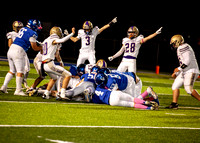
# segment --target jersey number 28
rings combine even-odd
[[[125,50],[126,53],[133,53],[135,50],[135,43],[126,43],[125,46],[126,49]]]

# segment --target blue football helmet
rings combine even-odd
[[[100,67],[96,66],[95,66],[91,69],[91,73],[98,73],[100,69]]]
[[[99,72],[103,72],[105,75],[106,73],[106,75],[111,73],[111,70],[107,68],[103,68],[99,70]]]
[[[108,78],[109,77],[105,76],[107,75],[102,72],[99,72],[95,77],[95,81],[96,85],[106,85]]]
[[[86,65],[84,64],[82,64],[78,66],[77,69],[78,74],[81,75],[85,74],[85,69]]]
[[[42,31],[40,30],[42,29],[41,22],[38,20],[34,19],[30,19],[27,24],[27,27],[31,29],[36,32]]]

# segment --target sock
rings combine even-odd
[[[8,72],[6,75],[4,82],[4,84],[3,85],[7,87],[8,85],[8,84],[13,77],[13,75],[12,74]]]
[[[144,104],[146,102],[143,100],[138,98],[134,98],[134,103],[139,104]]]
[[[147,95],[148,97],[148,92],[146,91],[140,95],[141,96],[142,96],[143,100]]]
[[[65,94],[66,90],[67,89],[63,88],[61,90],[61,96],[60,94],[61,98],[65,98]]]
[[[135,104],[134,108],[145,109],[149,108],[148,107],[144,105],[140,104]]]
[[[16,89],[17,91],[21,91],[22,87],[22,82],[23,78],[21,77],[16,76]]]
[[[47,96],[49,96],[50,95],[50,91],[46,90],[45,90],[44,94]]]
[[[24,75],[24,80],[27,80],[29,73],[30,72],[25,72]]]

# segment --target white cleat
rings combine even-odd
[[[21,96],[28,96],[22,91],[17,91],[17,89],[14,93],[14,95]]]
[[[2,93],[9,93],[7,91],[7,87],[3,85],[0,90]]]
[[[152,87],[148,87],[147,90],[147,91],[154,99],[158,99],[158,94],[157,96],[156,92],[154,92]]]

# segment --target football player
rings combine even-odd
[[[136,92],[136,75],[134,74],[129,73],[113,72],[106,74],[104,73],[106,72],[99,72],[95,77],[95,83],[98,85],[103,85],[110,90],[114,91],[119,90],[130,95],[131,96],[135,98],[138,98],[143,99],[148,95],[152,96],[155,100],[157,103],[158,99],[158,95],[154,92],[152,88],[149,87],[146,92],[140,95],[138,94],[140,93]]]
[[[172,86],[173,94],[173,100],[170,106],[166,108],[173,109],[178,109],[178,100],[180,93],[179,87],[180,88],[183,84],[185,89],[185,90],[187,93],[195,98],[200,101],[200,96],[198,92],[194,89],[193,90],[194,83],[198,77],[199,75],[199,69],[198,64],[196,59],[195,54],[192,48],[189,44],[185,43],[184,44],[184,39],[182,35],[174,35],[171,39],[170,43],[172,48],[173,49],[177,51],[177,54],[180,65],[179,67],[175,69],[173,74],[172,75],[173,78],[175,78],[175,80]]]
[[[77,68],[80,64],[84,64],[86,60],[88,60],[90,64],[94,65],[96,63],[95,50],[95,43],[97,35],[104,31],[104,30],[108,28],[112,25],[117,22],[117,17],[116,17],[108,24],[104,26],[100,29],[96,26],[97,27],[93,27],[93,24],[89,21],[85,21],[83,25],[83,29],[79,30],[78,32],[78,36],[76,37],[71,37],[71,40],[74,42],[76,42],[81,39],[81,43],[82,45],[80,51],[80,52],[77,63]]]
[[[8,33],[7,33],[6,37],[7,35],[8,43],[8,47],[10,47],[17,36],[17,34],[22,27],[23,27],[23,23],[19,21],[14,21],[12,25],[13,31]],[[7,88],[8,84],[15,74],[16,73],[14,73],[10,71],[9,71],[6,76],[4,82],[4,83],[1,88],[0,91],[4,93],[8,93],[7,90]],[[10,59],[8,59],[8,62],[10,62]]]
[[[42,64],[42,68],[44,68],[45,72],[47,72],[50,77],[52,78],[49,82],[46,90],[43,96],[44,99],[49,99],[50,92],[53,86],[57,80],[58,76],[63,76],[64,78],[61,91],[61,98],[65,98],[65,92],[68,84],[71,77],[71,73],[64,69],[64,65],[62,66],[58,66],[54,64],[54,60],[56,55],[59,54],[59,50],[61,46],[61,44],[65,42],[71,38],[75,33],[75,28],[72,28],[72,33],[64,37],[63,36],[62,29],[59,27],[53,27],[50,31],[50,35],[45,41],[44,39],[43,46]],[[61,57],[60,60],[57,62],[62,62],[62,61]]]
[[[98,85],[93,96],[88,97],[93,103],[102,104],[107,104],[113,106],[133,107],[135,108],[151,110],[155,110],[158,109],[158,104],[155,102],[145,101],[141,99],[137,98],[135,98],[132,96],[119,90],[111,90],[106,87],[104,81],[106,81],[107,76],[104,74],[98,74],[95,79],[96,84]]]
[[[11,45],[8,51],[7,55],[9,62],[10,71],[6,76],[5,82],[8,82],[7,77],[9,76],[10,80],[13,76],[13,73],[14,75],[17,71],[16,78],[16,90],[14,93],[14,95],[26,96],[26,95],[22,90],[22,86],[23,74],[25,70],[25,64],[27,59],[24,57],[27,57],[26,50],[27,52],[30,46],[34,49],[32,50],[38,51],[42,49],[42,47],[37,45],[36,42],[36,40],[38,36],[37,32],[41,30],[42,29],[41,24],[39,20],[32,19],[28,21],[27,26],[22,28],[22,24],[18,23],[19,26],[21,29],[19,31],[15,39]],[[5,91],[6,93],[6,88],[7,88],[6,84],[5,84],[1,91]]]
[[[153,38],[159,34],[161,33],[162,27],[154,33],[150,35],[149,36],[144,38],[144,36],[143,35],[139,35],[139,31],[137,27],[135,26],[133,26],[129,28],[127,33],[128,37],[124,38],[122,43],[123,45],[122,47],[115,55],[108,58],[109,60],[110,61],[111,61],[120,56],[124,53],[124,55],[122,61],[117,70],[121,72],[126,72],[128,69],[128,72],[132,72],[136,73],[136,60],[139,53],[139,50],[142,44]]]

